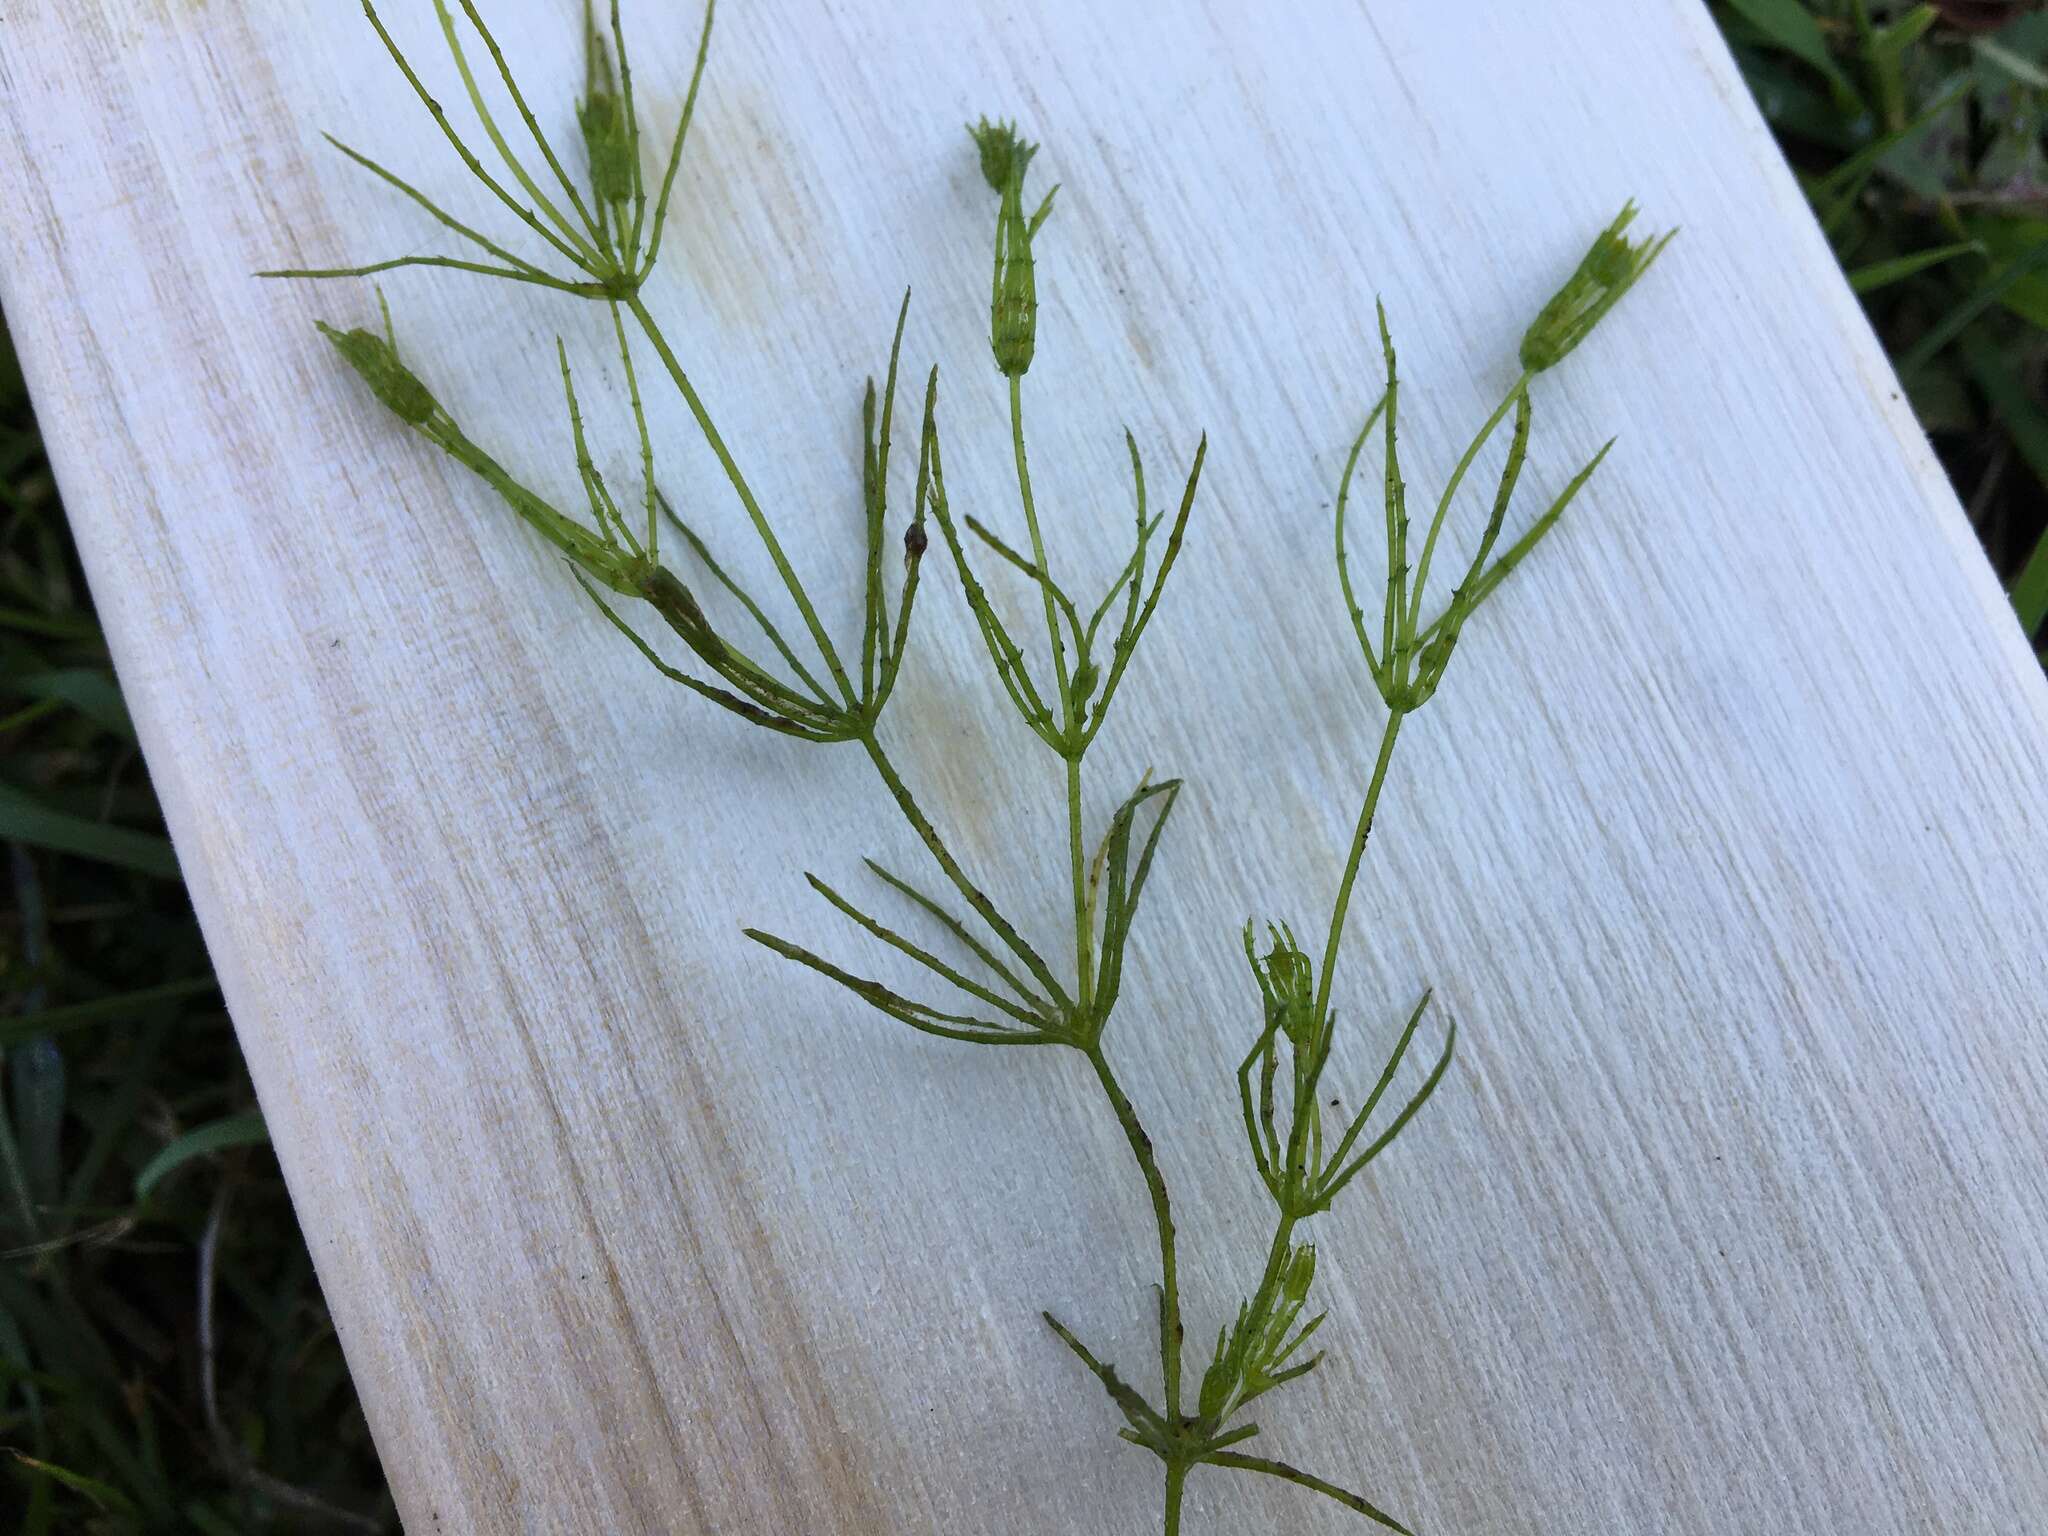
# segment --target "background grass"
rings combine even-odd
[[[11,349],[0,326],[0,983],[0,1448],[0,1523],[18,1508],[23,1536],[76,1532],[391,1531],[396,1520],[187,902],[80,573]],[[2039,646],[2048,606],[2048,161],[2048,18],[2037,5],[1970,0],[1918,5],[1727,0],[1713,9],[1887,347],[2028,632]]]
[[[0,1528],[34,1536],[58,1532],[375,1531],[395,1528],[377,1464],[201,942],[83,582],[11,349],[0,330],[0,914],[0,1448]]]
[[[2048,358],[2048,159],[2044,159],[2044,124],[2048,124],[2048,17],[2037,0],[1954,0],[1912,5],[1846,0],[1720,0],[1713,11],[1898,370],[1917,412],[2038,652],[2048,611],[2048,416],[2042,385]]]

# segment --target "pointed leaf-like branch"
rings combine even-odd
[[[1443,627],[1431,626],[1433,637],[1422,649],[1419,660],[1420,671],[1416,683],[1419,698],[1426,700],[1437,688],[1471,610],[1467,594],[1477,583],[1500,535],[1508,508],[1525,462],[1532,410],[1526,385],[1515,394],[1516,420],[1509,452],[1489,519],[1463,580],[1454,590]]]
[[[1335,1149],[1330,1162],[1342,1166],[1355,1141],[1393,1080],[1432,998],[1432,992],[1426,989],[1412,1011],[1385,1064],[1382,1073]]]
[[[1386,374],[1384,400],[1384,503],[1387,555],[1387,598],[1382,633],[1382,658],[1390,675],[1399,675],[1406,647],[1403,620],[1406,611],[1408,522],[1405,505],[1405,485],[1399,470],[1397,436],[1398,396],[1397,360],[1383,305],[1376,305]]]
[[[1141,1444],[1162,1448],[1168,1433],[1164,1419],[1143,1397],[1121,1379],[1113,1366],[1097,1359],[1079,1339],[1050,1312],[1041,1314],[1047,1324],[1096,1377],[1112,1400],[1123,1413]]]
[[[913,1001],[872,980],[854,976],[805,948],[764,931],[748,928],[744,935],[777,953],[830,978],[878,1010],[922,1032],[942,1038],[978,1044],[1009,1045],[1034,1045],[1052,1043],[1053,1038],[1037,1030],[1013,1029],[987,1019],[949,1013]]]
[[[693,117],[706,64],[715,11],[715,0],[706,0],[704,18],[692,73],[665,171],[645,252],[635,276],[642,281],[652,272],[657,259],[672,191],[687,133]],[[634,234],[637,243],[641,230],[637,217]]]
[[[418,189],[377,162],[330,134],[323,133],[322,137],[343,155],[397,189],[432,215],[438,222],[507,264],[537,278],[549,276],[543,270],[496,243],[445,211]]]
[[[937,448],[936,402],[938,370],[936,365],[930,370],[920,438],[919,466],[915,489],[913,518],[903,534],[904,574],[899,592],[896,627],[883,662],[881,684],[869,707],[871,716],[877,716],[893,691],[907,648],[910,622],[919,583],[923,557],[927,549],[926,514],[930,504],[932,485],[931,467]]]
[[[1345,1185],[1392,1143],[1433,1094],[1447,1071],[1454,1053],[1456,1036],[1455,1020],[1449,1023],[1444,1048],[1424,1084],[1383,1133],[1350,1164],[1325,1181],[1316,1198],[1317,1209],[1326,1209]]]
[[[1270,1073],[1265,1080],[1265,1104],[1264,1125],[1254,1107],[1251,1073],[1255,1063],[1271,1059],[1278,1024],[1269,1024],[1240,1064],[1238,1071],[1242,1116],[1248,1143],[1262,1181],[1276,1200],[1280,1195],[1277,1166],[1280,1155],[1276,1137],[1271,1130]]]
[[[635,259],[647,202],[634,93],[632,67],[622,26],[620,0],[611,0],[609,23],[618,65],[621,116],[626,132],[633,192],[634,218],[630,228],[622,227],[622,258],[629,262]]]
[[[615,299],[608,305],[624,374],[628,387],[630,405],[636,428],[643,472],[646,537],[645,544],[647,558],[653,560],[657,554],[657,504],[652,443],[631,352],[618,304]]]
[[[1058,750],[1058,728],[1031,679],[1022,654],[995,611],[974,572],[953,519],[944,486],[942,453],[937,438],[932,442],[930,508],[939,525],[962,583],[963,591],[1001,683],[1021,717],[1046,742]]]
[[[719,584],[741,604],[795,675],[821,704],[827,697],[826,692],[751,595],[731,577],[710,552],[708,545],[696,531],[678,515],[664,497],[657,491],[657,503],[672,525],[682,536],[693,554]]]
[[[445,110],[426,88],[382,22],[371,0],[362,0],[364,12],[395,63],[471,173],[533,231],[576,266],[595,275],[599,269],[582,249],[565,241],[490,174],[449,122]]]
[[[1075,604],[1054,578],[1042,571],[1034,561],[1007,543],[970,513],[963,518],[966,528],[1001,558],[1049,593],[1067,622],[1077,648],[1085,655],[1084,631]]]
[[[1152,587],[1134,617],[1129,617],[1115,644],[1113,660],[1083,739],[1083,749],[1101,731],[1113,699],[1138,642],[1157,607],[1168,578],[1180,552],[1206,455],[1206,434],[1202,434]]]
[[[434,0],[444,35],[479,120],[502,158],[539,209],[559,226],[565,235],[594,253],[608,252],[609,235],[585,205],[578,188],[566,172],[525,99],[499,45],[472,0],[458,0],[464,12],[482,40],[518,114],[581,221],[582,232],[556,209],[505,141],[470,70],[453,17],[443,0]],[[609,264],[598,254],[600,270]]]
[[[1527,531],[1479,577],[1466,585],[1463,606],[1464,616],[1469,617],[1513,571],[1560,519],[1571,502],[1590,479],[1614,445],[1615,439],[1609,439]],[[1448,609],[1429,626],[1420,639],[1425,644],[1441,633],[1452,618],[1452,610]]]
[[[268,269],[256,272],[254,276],[267,279],[328,279],[373,276],[383,272],[412,267],[430,267],[461,271],[521,282],[591,298],[605,297],[600,285],[567,282],[548,275],[449,257],[410,255],[351,267],[287,269]]]
[[[1105,842],[1108,885],[1102,913],[1101,951],[1093,1000],[1093,1029],[1098,1032],[1109,1016],[1119,993],[1123,958],[1135,912],[1149,873],[1157,845],[1184,781],[1176,779],[1145,785],[1131,795],[1114,813]],[[1139,811],[1155,798],[1161,800],[1134,867],[1130,864],[1131,844]]]
[[[1133,627],[1144,583],[1146,555],[1150,539],[1165,515],[1148,518],[1146,488],[1141,457],[1131,430],[1125,427],[1126,444],[1133,474],[1136,534],[1132,553],[1111,583],[1092,614],[1086,630],[1083,649],[1091,653],[1098,629],[1121,591],[1126,596],[1125,615],[1118,633],[1127,635]]]
[[[1199,1452],[1200,1459],[1206,1459],[1216,1452],[1256,1437],[1260,1432],[1260,1426],[1255,1423],[1245,1423],[1222,1433],[1204,1443]]]
[[[958,989],[1008,1015],[1027,1028],[1047,1031],[1055,1027],[1054,1021],[1039,1015],[966,976],[930,952],[915,944],[854,905],[816,875],[807,873],[806,881],[840,912],[879,940],[913,959]]]
[[[1381,663],[1365,626],[1363,609],[1356,597],[1349,571],[1346,526],[1349,497],[1363,447],[1387,405],[1391,396],[1384,392],[1365,420],[1350,449],[1344,469],[1336,502],[1334,535],[1336,566],[1347,611],[1370,672],[1377,684],[1381,678]]]
[[[962,922],[932,898],[871,859],[865,861],[867,868],[887,884],[932,916],[982,963],[998,976],[1026,1006],[1041,1016],[1052,1017],[1057,1011],[1053,1005],[1018,977],[988,946],[973,935]]]
[[[1420,613],[1434,552],[1457,491],[1477,456],[1512,407],[1516,416],[1516,425],[1487,536],[1482,539],[1482,550],[1489,552],[1526,455],[1530,406],[1527,379],[1522,380],[1509,392],[1462,453],[1438,500],[1416,568],[1407,617],[1410,631],[1420,628]],[[1484,565],[1483,553],[1477,564]]]
[[[603,598],[596,588],[580,571],[572,569],[572,574],[606,619],[632,642],[646,660],[665,676],[754,724],[807,741],[827,742],[840,738],[807,727],[738,696],[697,679],[664,662],[646,641]]]
[[[1324,1495],[1401,1536],[1415,1536],[1409,1528],[1361,1496],[1282,1461],[1223,1451],[1205,1458],[1214,1465],[1261,1473],[1293,1483]]]
[[[829,702],[809,697],[775,677],[755,659],[714,631],[688,587],[663,566],[645,567],[635,593],[648,603],[690,648],[694,654],[723,679],[770,710],[784,715],[827,740],[839,741],[851,739],[861,729],[858,716]]]
[[[878,687],[877,669],[884,656],[889,636],[888,605],[882,579],[882,558],[888,494],[888,474],[900,350],[911,292],[906,289],[898,314],[890,349],[877,438],[874,384],[870,377],[863,402],[863,501],[866,553],[862,647],[863,697],[872,698]]]

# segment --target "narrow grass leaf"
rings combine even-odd
[[[178,864],[169,840],[163,837],[89,820],[49,807],[22,789],[0,782],[0,839],[80,856],[161,879],[178,879]]]
[[[35,1037],[8,1053],[6,1060],[13,1119],[24,1185],[38,1208],[54,1206],[58,1197],[60,1136],[66,1107],[67,1074],[63,1053],[49,1037]]]
[[[65,668],[31,673],[0,683],[8,692],[33,699],[60,702],[105,729],[132,740],[135,734],[119,689],[110,672],[95,668]]]
[[[1900,257],[1868,264],[1851,270],[1846,274],[1853,291],[1860,295],[1870,294],[1965,254],[1983,254],[1983,247],[1975,241],[1964,241],[1941,246]]]
[[[1814,15],[1801,0],[1727,0],[1728,6],[1775,45],[1818,71],[1835,91],[1838,101],[1851,102],[1856,98],[1852,84],[1830,50]]]
[[[31,1456],[15,1448],[7,1447],[8,1454],[35,1476],[46,1477],[67,1488],[86,1497],[110,1514],[138,1519],[140,1512],[128,1496],[107,1482]]]
[[[2023,278],[2048,264],[2048,240],[2042,240],[2003,268],[1987,277],[1960,303],[1925,333],[1896,363],[1897,373],[1904,379],[1917,372],[1946,347],[1973,321]]]
[[[259,1111],[250,1111],[221,1118],[183,1133],[160,1150],[139,1172],[134,1183],[137,1202],[146,1202],[154,1191],[166,1178],[196,1159],[239,1147],[267,1144],[269,1139],[266,1125]]]
[[[97,1025],[123,1021],[166,1003],[218,993],[218,981],[211,975],[188,978],[80,1003],[25,1014],[0,1022],[0,1050],[39,1036],[54,1035]]]

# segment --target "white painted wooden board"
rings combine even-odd
[[[1255,1026],[1236,925],[1325,912],[1379,719],[1345,634],[1326,535],[1340,455],[1376,390],[1371,300],[1385,296],[1403,348],[1410,480],[1429,488],[1509,378],[1520,326],[1625,196],[1685,231],[1656,272],[1539,392],[1532,492],[1553,489],[1609,433],[1621,442],[1569,523],[1474,625],[1438,700],[1405,734],[1354,915],[1338,1091],[1357,1092],[1426,980],[1462,1024],[1460,1061],[1424,1119],[1319,1226],[1332,1358],[1262,1417],[1271,1450],[1359,1486],[1427,1532],[2018,1533],[2048,1512],[2048,945],[2048,689],[1703,9],[1685,1],[1258,7],[783,3],[723,15],[655,303],[844,634],[853,616],[858,390],[911,283],[907,362],[940,361],[953,497],[1013,525],[1000,394],[984,336],[990,210],[959,123],[1014,112],[1065,190],[1040,245],[1041,336],[1028,389],[1041,498],[1071,568],[1106,579],[1125,538],[1120,419],[1166,484],[1206,427],[1212,450],[1189,552],[1091,774],[1096,824],[1146,766],[1191,776],[1142,919],[1114,1045],[1180,1198],[1192,1330],[1200,1337],[1255,1277],[1266,1223],[1237,1135],[1230,1071]],[[865,957],[798,874],[854,881],[863,852],[915,865],[857,753],[767,739],[667,687],[592,615],[554,561],[459,469],[398,432],[310,330],[372,313],[369,287],[259,285],[253,268],[437,248],[425,219],[319,143],[327,127],[488,219],[351,5],[303,0],[18,0],[0,21],[0,287],[196,904],[410,1531],[1140,1532],[1157,1526],[1151,1459],[1113,1439],[1114,1411],[1036,1320],[1048,1304],[1145,1381],[1154,1258],[1140,1185],[1079,1060],[946,1047],[890,1025],[741,941],[743,922]],[[975,870],[1051,945],[1063,902],[1055,767],[998,707],[952,578],[935,562],[890,735]],[[619,472],[631,461],[597,310],[440,273],[387,281],[404,344],[473,435],[549,491],[573,489],[550,337],[568,336]],[[1207,1472],[1191,1487],[1190,1530],[1358,1528],[1300,1490]],[[628,7],[649,129],[672,128],[698,13],[647,0]],[[539,100],[563,103],[577,62],[570,0],[492,5]],[[662,400],[663,482],[736,551],[748,548],[701,444]],[[392,24],[455,102],[427,5],[392,0]]]

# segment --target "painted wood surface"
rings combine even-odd
[[[1375,294],[1402,340],[1410,480],[1431,487],[1511,375],[1521,325],[1625,196],[1685,231],[1654,274],[1539,393],[1531,491],[1553,490],[1610,433],[1621,441],[1569,523],[1475,624],[1441,695],[1404,736],[1354,918],[1338,1091],[1358,1093],[1424,983],[1462,1025],[1459,1063],[1421,1123],[1318,1228],[1332,1358],[1264,1417],[1263,1446],[1361,1487],[1426,1532],[2015,1533],[2048,1511],[2048,1031],[2048,693],[1961,514],[1703,10],[1685,1],[1119,6],[783,3],[723,13],[655,305],[843,632],[855,616],[858,394],[912,285],[906,363],[940,362],[954,501],[1014,526],[1001,395],[984,339],[990,209],[960,122],[1014,113],[1064,191],[1040,244],[1041,333],[1029,390],[1040,497],[1084,588],[1108,578],[1126,533],[1120,421],[1163,478],[1209,432],[1209,467],[1186,559],[1088,784],[1097,825],[1146,767],[1190,777],[1149,898],[1113,1046],[1181,1199],[1190,1315],[1200,1338],[1255,1278],[1267,1228],[1237,1134],[1231,1069],[1257,1026],[1237,926],[1326,910],[1379,717],[1349,644],[1326,550],[1340,456],[1376,391]],[[918,857],[856,752],[767,739],[669,688],[593,616],[560,567],[461,471],[395,430],[310,329],[375,313],[369,286],[259,284],[256,268],[443,248],[422,216],[320,143],[328,128],[487,219],[353,6],[300,0],[20,0],[0,20],[0,290],[196,904],[409,1531],[1138,1532],[1157,1527],[1154,1469],[1036,1317],[1048,1304],[1145,1380],[1153,1260],[1142,1188],[1079,1060],[949,1048],[898,1029],[743,943],[743,922],[871,960],[801,881]],[[888,735],[974,869],[1052,945],[1064,903],[1057,767],[1000,708],[953,581],[935,570]],[[551,338],[579,358],[609,464],[632,460],[599,310],[442,273],[387,280],[403,344],[474,436],[543,488],[574,490]],[[1190,1530],[1360,1528],[1297,1488],[1207,1473],[1191,1489]],[[490,7],[557,129],[579,65],[570,0]],[[674,126],[697,11],[629,5],[649,131]],[[657,407],[664,485],[737,549],[743,528],[685,417]],[[391,24],[454,102],[429,6],[393,0]]]

